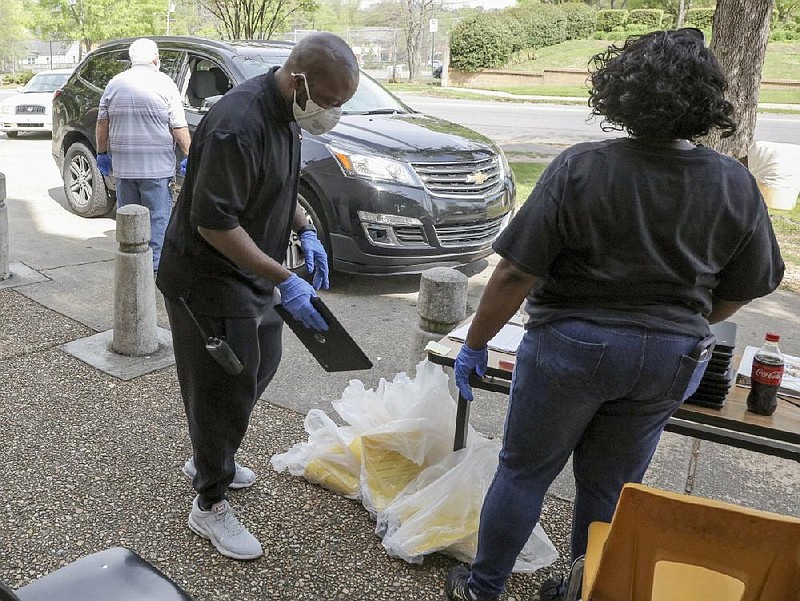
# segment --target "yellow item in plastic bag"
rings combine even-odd
[[[304,476],[309,482],[317,484],[336,493],[346,497],[356,497],[359,491],[360,481],[359,474],[349,470],[346,466],[326,458],[319,457],[309,461],[305,469]]]
[[[362,491],[365,502],[370,505],[376,511],[381,511],[392,502],[403,489],[423,470],[425,466],[416,464],[399,452],[391,448],[398,446],[398,437],[406,437],[417,435],[417,433],[397,432],[387,432],[383,433],[365,435],[361,437],[362,464],[363,483],[367,489]],[[408,444],[407,440],[402,444]]]

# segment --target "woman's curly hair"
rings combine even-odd
[[[725,76],[711,51],[704,46],[702,35],[698,30],[682,29],[671,31],[657,31],[627,39],[622,48],[612,45],[608,50],[593,57],[591,63],[596,70],[590,76],[591,88],[589,102],[593,115],[603,116],[601,126],[604,131],[627,130],[631,135],[661,139],[693,139],[705,135],[713,128],[721,129],[723,138],[735,133],[736,125],[730,117],[734,106],[723,97],[728,85]]]

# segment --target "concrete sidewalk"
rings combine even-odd
[[[16,588],[86,554],[116,545],[128,546],[161,569],[197,599],[387,600],[441,599],[444,574],[456,561],[436,554],[417,567],[388,557],[373,532],[374,522],[360,505],[286,474],[276,474],[269,465],[270,456],[306,439],[301,423],[306,412],[316,406],[332,414],[330,402],[340,396],[350,378],[360,378],[369,387],[408,368],[409,328],[416,320],[417,277],[375,279],[336,274],[325,300],[346,322],[376,366],[369,373],[325,374],[290,333],[285,333],[285,360],[255,413],[239,459],[258,472],[256,486],[230,495],[244,522],[264,544],[267,556],[249,564],[226,559],[185,527],[193,492],[180,470],[190,450],[174,367],[169,367],[129,381],[115,379],[64,353],[58,346],[112,328],[114,219],[82,219],[66,211],[57,172],[50,164],[31,179],[26,157],[4,142],[0,154],[8,180],[11,262],[29,268],[39,280],[23,284],[13,279],[0,288],[0,418],[4,455],[0,476],[6,487],[0,515],[0,580]],[[800,464],[703,442],[695,494],[800,516]],[[749,306],[738,315],[739,345],[758,344],[767,330],[781,332],[785,352],[800,355],[799,295],[780,291]],[[692,440],[668,433],[663,439],[645,482],[672,490],[683,491]],[[572,492],[569,472],[560,476],[546,502],[541,522],[564,557],[566,553]],[[500,436],[506,404],[501,396],[479,391],[472,412],[474,426],[490,436]],[[511,578],[506,600],[526,600],[551,569]],[[469,309],[474,311],[494,260],[465,269],[470,277]],[[557,571],[567,567],[563,558],[551,567]],[[161,306],[159,324],[168,325]]]

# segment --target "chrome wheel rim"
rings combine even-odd
[[[284,264],[286,268],[292,271],[296,270],[304,266],[305,262],[301,247],[299,238],[293,230],[290,236],[286,256]],[[304,215],[318,230],[318,224],[314,223],[305,207],[303,203],[300,204]]]
[[[79,207],[87,207],[92,197],[93,187],[93,174],[92,167],[88,159],[84,155],[79,154],[72,159],[69,166],[69,187],[74,204]]]

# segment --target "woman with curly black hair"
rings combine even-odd
[[[611,520],[623,484],[642,480],[669,417],[697,387],[709,360],[710,325],[728,318],[752,299],[771,293],[782,280],[784,267],[765,204],[750,173],[741,163],[694,142],[716,127],[729,136],[734,130],[725,77],[698,30],[650,32],[596,56],[589,104],[605,130],[626,130],[629,137],[575,145],[559,155],[546,169],[533,192],[494,247],[501,258],[487,286],[454,368],[459,391],[471,401],[470,372],[486,373],[487,344],[525,300],[529,320],[518,352],[498,469],[482,508],[476,558],[470,569],[460,566],[449,571],[445,589],[450,599],[461,601],[498,600],[517,557],[539,519],[545,492],[572,454],[576,488],[571,545],[572,560],[585,553],[589,522]],[[569,578],[548,579],[539,590],[539,600],[562,600]]]

